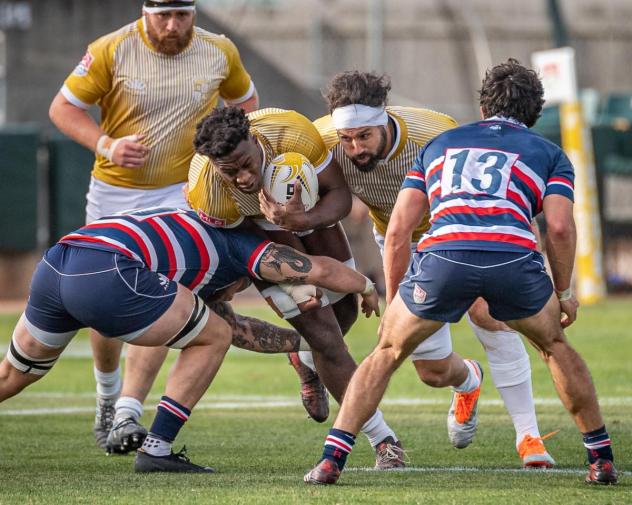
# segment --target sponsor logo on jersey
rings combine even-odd
[[[124,86],[131,92],[135,94],[146,94],[146,86],[145,82],[139,79],[126,79],[124,82]]]
[[[418,304],[422,304],[426,301],[427,293],[423,290],[419,284],[415,283],[414,285],[413,294],[413,299],[414,303]]]
[[[202,211],[203,210],[197,209],[197,213],[202,220],[202,221],[215,227],[224,227],[226,224],[226,220],[210,216]]]
[[[194,96],[197,101],[201,103],[209,100],[213,89],[210,81],[202,79],[198,79],[194,81]]]
[[[94,57],[87,51],[79,63],[75,68],[73,74],[81,77],[86,76],[88,72],[90,67],[94,60]]]

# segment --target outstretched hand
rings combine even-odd
[[[265,218],[272,223],[290,231],[303,231],[309,229],[307,222],[305,208],[301,199],[302,187],[299,181],[294,182],[294,193],[290,199],[284,204],[277,202],[266,188],[262,188],[259,194],[260,209]]]

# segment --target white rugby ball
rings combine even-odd
[[[291,152],[279,155],[270,162],[265,169],[264,174],[264,185],[274,199],[280,203],[285,203],[294,195],[294,183],[298,180],[301,185],[301,199],[306,211],[311,210],[318,200],[318,192],[319,188],[317,175],[315,169],[307,158],[299,153]]]

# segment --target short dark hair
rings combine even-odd
[[[386,105],[388,94],[391,89],[391,83],[389,75],[370,72],[346,71],[335,75],[324,92],[323,95],[327,103],[330,114],[336,108],[354,104],[359,104],[376,107]]]
[[[197,126],[194,142],[195,151],[200,154],[205,155],[211,158],[220,158],[229,154],[234,151],[240,142],[249,138],[249,134],[250,122],[243,109],[236,107],[227,107],[223,108],[215,109],[202,120]]]
[[[479,103],[486,118],[497,115],[515,119],[529,127],[533,126],[541,114],[542,107],[544,103],[542,83],[536,72],[521,65],[516,59],[510,58],[507,62],[494,66],[491,70],[487,71],[479,93],[480,98]]]

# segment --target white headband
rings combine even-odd
[[[144,11],[150,14],[153,14],[166,11],[195,11],[195,6],[184,6],[180,7],[143,7]]]
[[[356,128],[370,126],[385,126],[388,122],[388,117],[383,107],[373,107],[360,104],[353,104],[334,109],[331,115],[333,124],[336,129]]]

